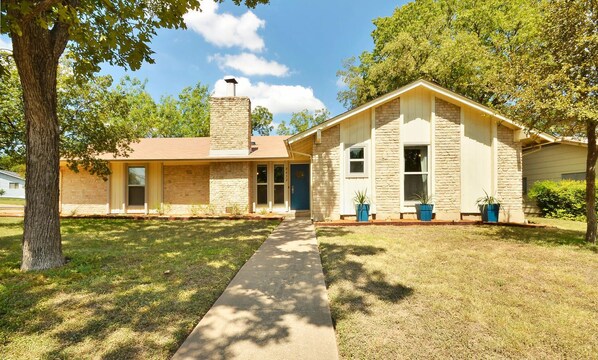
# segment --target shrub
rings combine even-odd
[[[585,181],[565,180],[560,181],[540,181],[535,183],[529,191],[528,196],[535,201],[543,216],[551,218],[557,218],[581,221],[585,221],[586,202],[585,201]]]

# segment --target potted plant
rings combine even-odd
[[[356,204],[356,218],[358,222],[367,222],[369,219],[369,213],[370,207],[369,200],[367,196],[367,189],[363,191],[356,191],[355,194],[354,201]]]
[[[476,202],[480,210],[482,217],[482,222],[494,222],[492,223],[498,222],[499,218],[500,204],[500,200],[495,196],[490,195],[484,190],[485,195],[479,198],[478,198]]]
[[[425,191],[415,195],[420,203],[416,205],[417,219],[423,221],[431,221],[433,216],[433,209],[434,205],[431,203],[432,199],[432,196],[427,194]]]

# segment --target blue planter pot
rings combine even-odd
[[[434,205],[432,204],[417,204],[416,207],[418,220],[425,221],[431,221],[433,216],[433,209]]]
[[[500,204],[488,204],[486,205],[481,205],[480,207],[480,211],[482,215],[482,221],[485,222],[498,222],[499,218],[500,206]]]
[[[358,204],[356,205],[356,209],[357,221],[360,222],[365,222],[369,221],[369,216],[370,204]]]

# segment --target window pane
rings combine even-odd
[[[427,146],[418,146],[416,147],[405,147],[404,150],[405,168],[405,172],[428,172],[427,157]]]
[[[351,161],[350,164],[350,173],[364,173],[364,161]]]
[[[284,204],[284,185],[274,185],[274,203],[277,204]]]
[[[579,173],[574,173],[562,174],[562,179],[565,180],[576,180],[585,181],[586,177],[586,173],[584,172],[577,172]]]
[[[405,194],[405,201],[414,201],[418,200],[417,194],[427,194],[427,179],[428,175],[405,175],[405,182],[404,186]]]
[[[144,186],[145,184],[145,168],[143,167],[129,167],[128,170],[128,184],[131,185],[139,185]]]
[[[17,183],[9,183],[9,189],[17,189],[19,188],[19,184]]]
[[[277,183],[284,183],[284,165],[275,165],[274,168],[274,182]]]
[[[268,179],[267,172],[267,166],[265,165],[258,165],[257,168],[257,183],[267,183]]]
[[[145,187],[139,186],[130,186],[128,190],[128,205],[131,206],[144,206],[145,202]]]
[[[350,159],[364,159],[364,148],[362,147],[355,147],[350,149]]]
[[[268,204],[267,203],[267,185],[258,185],[257,188],[257,204],[262,205]]]

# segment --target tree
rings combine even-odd
[[[534,128],[550,132],[558,136],[573,136],[587,138],[588,144],[586,167],[586,208],[587,222],[586,241],[595,243],[597,226],[596,218],[595,179],[598,154],[596,143],[598,115],[598,3],[592,0],[555,0],[543,2],[537,26],[528,29],[529,37],[523,45],[509,51],[506,63],[501,72],[502,82],[497,83],[496,92],[505,99],[505,109],[513,118]]]
[[[68,161],[68,166],[77,171],[79,167],[85,167],[92,173],[104,176],[109,172],[105,162],[95,159],[98,154],[109,153],[125,155],[129,149],[128,144],[137,138],[138,134],[127,120],[129,109],[125,95],[111,89],[112,80],[110,76],[90,77],[87,81],[77,82],[72,71],[72,62],[63,59],[58,70],[57,83],[57,93],[60,145],[60,155]],[[25,126],[22,91],[14,62],[8,57],[3,57],[3,63],[7,75],[0,85],[0,122],[2,130],[0,140],[2,147],[0,151],[0,167],[9,169],[24,175],[25,149]]]
[[[57,109],[57,71],[59,61],[68,44],[73,57],[76,74],[83,77],[98,71],[102,62],[138,70],[143,61],[153,62],[148,44],[156,33],[157,28],[185,28],[183,16],[188,10],[200,8],[200,0],[158,0],[149,2],[142,0],[113,2],[109,1],[74,0],[6,0],[1,2],[0,10],[2,18],[0,33],[8,33],[12,40],[14,57],[23,91],[27,156],[26,208],[24,224],[22,270],[46,269],[63,265],[58,207],[59,146],[60,142]],[[270,0],[244,0],[246,5],[252,7],[259,3],[266,3]],[[237,6],[243,0],[232,0]]]
[[[289,122],[288,127],[285,121],[282,121],[279,125],[276,132],[280,135],[292,135],[306,130],[323,122],[327,120],[330,115],[329,111],[326,109],[320,109],[313,112],[313,113],[306,109],[302,110],[303,111],[293,113]]]
[[[373,32],[374,50],[363,52],[358,59],[352,58],[346,60],[341,71],[336,74],[348,85],[348,89],[339,92],[338,99],[348,108],[353,108],[418,79],[423,78],[436,82],[454,91],[486,105],[498,104],[501,99],[495,97],[492,86],[501,63],[500,58],[507,47],[517,46],[519,29],[534,17],[534,0],[490,0],[481,2],[474,0],[417,0],[396,9],[392,16],[375,19]]]
[[[252,132],[261,136],[269,136],[275,127],[271,125],[273,120],[273,115],[266,107],[258,106],[253,109],[251,116],[252,116]]]

